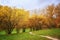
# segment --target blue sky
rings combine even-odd
[[[35,9],[42,8],[53,3],[56,4],[60,3],[60,0],[0,0],[0,5],[5,5],[13,7],[22,8],[29,10]]]

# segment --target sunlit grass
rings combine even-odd
[[[29,34],[30,30],[28,29],[26,29],[26,32],[22,32],[22,29],[21,29],[19,34],[16,33],[16,29],[14,29],[11,35],[6,35],[4,31],[1,31],[0,34],[0,40],[49,40],[49,39],[38,36],[37,35],[42,35],[50,36],[53,37],[60,38],[60,29],[58,28],[54,29],[44,29],[44,30],[32,31],[34,34],[37,34],[35,35],[33,35]]]
[[[0,40],[48,40],[48,39],[37,36],[33,35],[35,36],[29,34],[29,33],[26,32],[26,33],[15,34],[7,35],[0,35]]]
[[[33,32],[37,35],[42,35],[55,37],[60,39],[60,29],[58,28],[54,29],[49,29],[43,30],[35,31]]]

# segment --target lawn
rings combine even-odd
[[[0,40],[49,40],[49,39],[38,36],[35,36],[38,35],[46,35],[54,37],[60,38],[60,29],[48,29],[44,30],[34,31],[32,32],[36,34],[36,35],[33,35],[29,34],[29,31],[27,29],[26,32],[17,34],[16,33],[14,30],[11,35],[5,35],[5,32],[4,31],[0,32]]]
[[[16,34],[6,35],[0,35],[0,40],[48,40],[50,39],[39,37],[40,36],[35,36],[28,34],[30,33],[25,32],[25,33]]]
[[[49,29],[36,31],[32,32],[35,33],[37,35],[42,35],[49,36],[60,39],[60,28],[55,28],[57,29]]]

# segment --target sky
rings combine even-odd
[[[52,4],[52,3],[56,5],[56,4],[60,3],[60,0],[0,0],[0,5],[5,5],[18,8],[23,8],[27,10],[30,10],[42,8],[47,6],[48,5]]]

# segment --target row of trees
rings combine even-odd
[[[40,12],[40,15],[37,15],[36,11],[33,12],[36,13],[30,16],[30,14],[29,16],[30,12],[24,9],[13,8],[6,6],[1,6],[0,4],[0,31],[3,30],[8,34],[12,34],[11,33],[15,27],[16,30],[18,34],[19,32],[19,30],[22,29],[24,33],[26,28],[30,28],[31,31],[36,30],[44,29],[49,28],[59,28],[60,26],[60,4],[57,5],[56,6],[54,5],[50,5],[43,10],[41,14]],[[44,11],[44,12],[43,13],[43,11]]]

